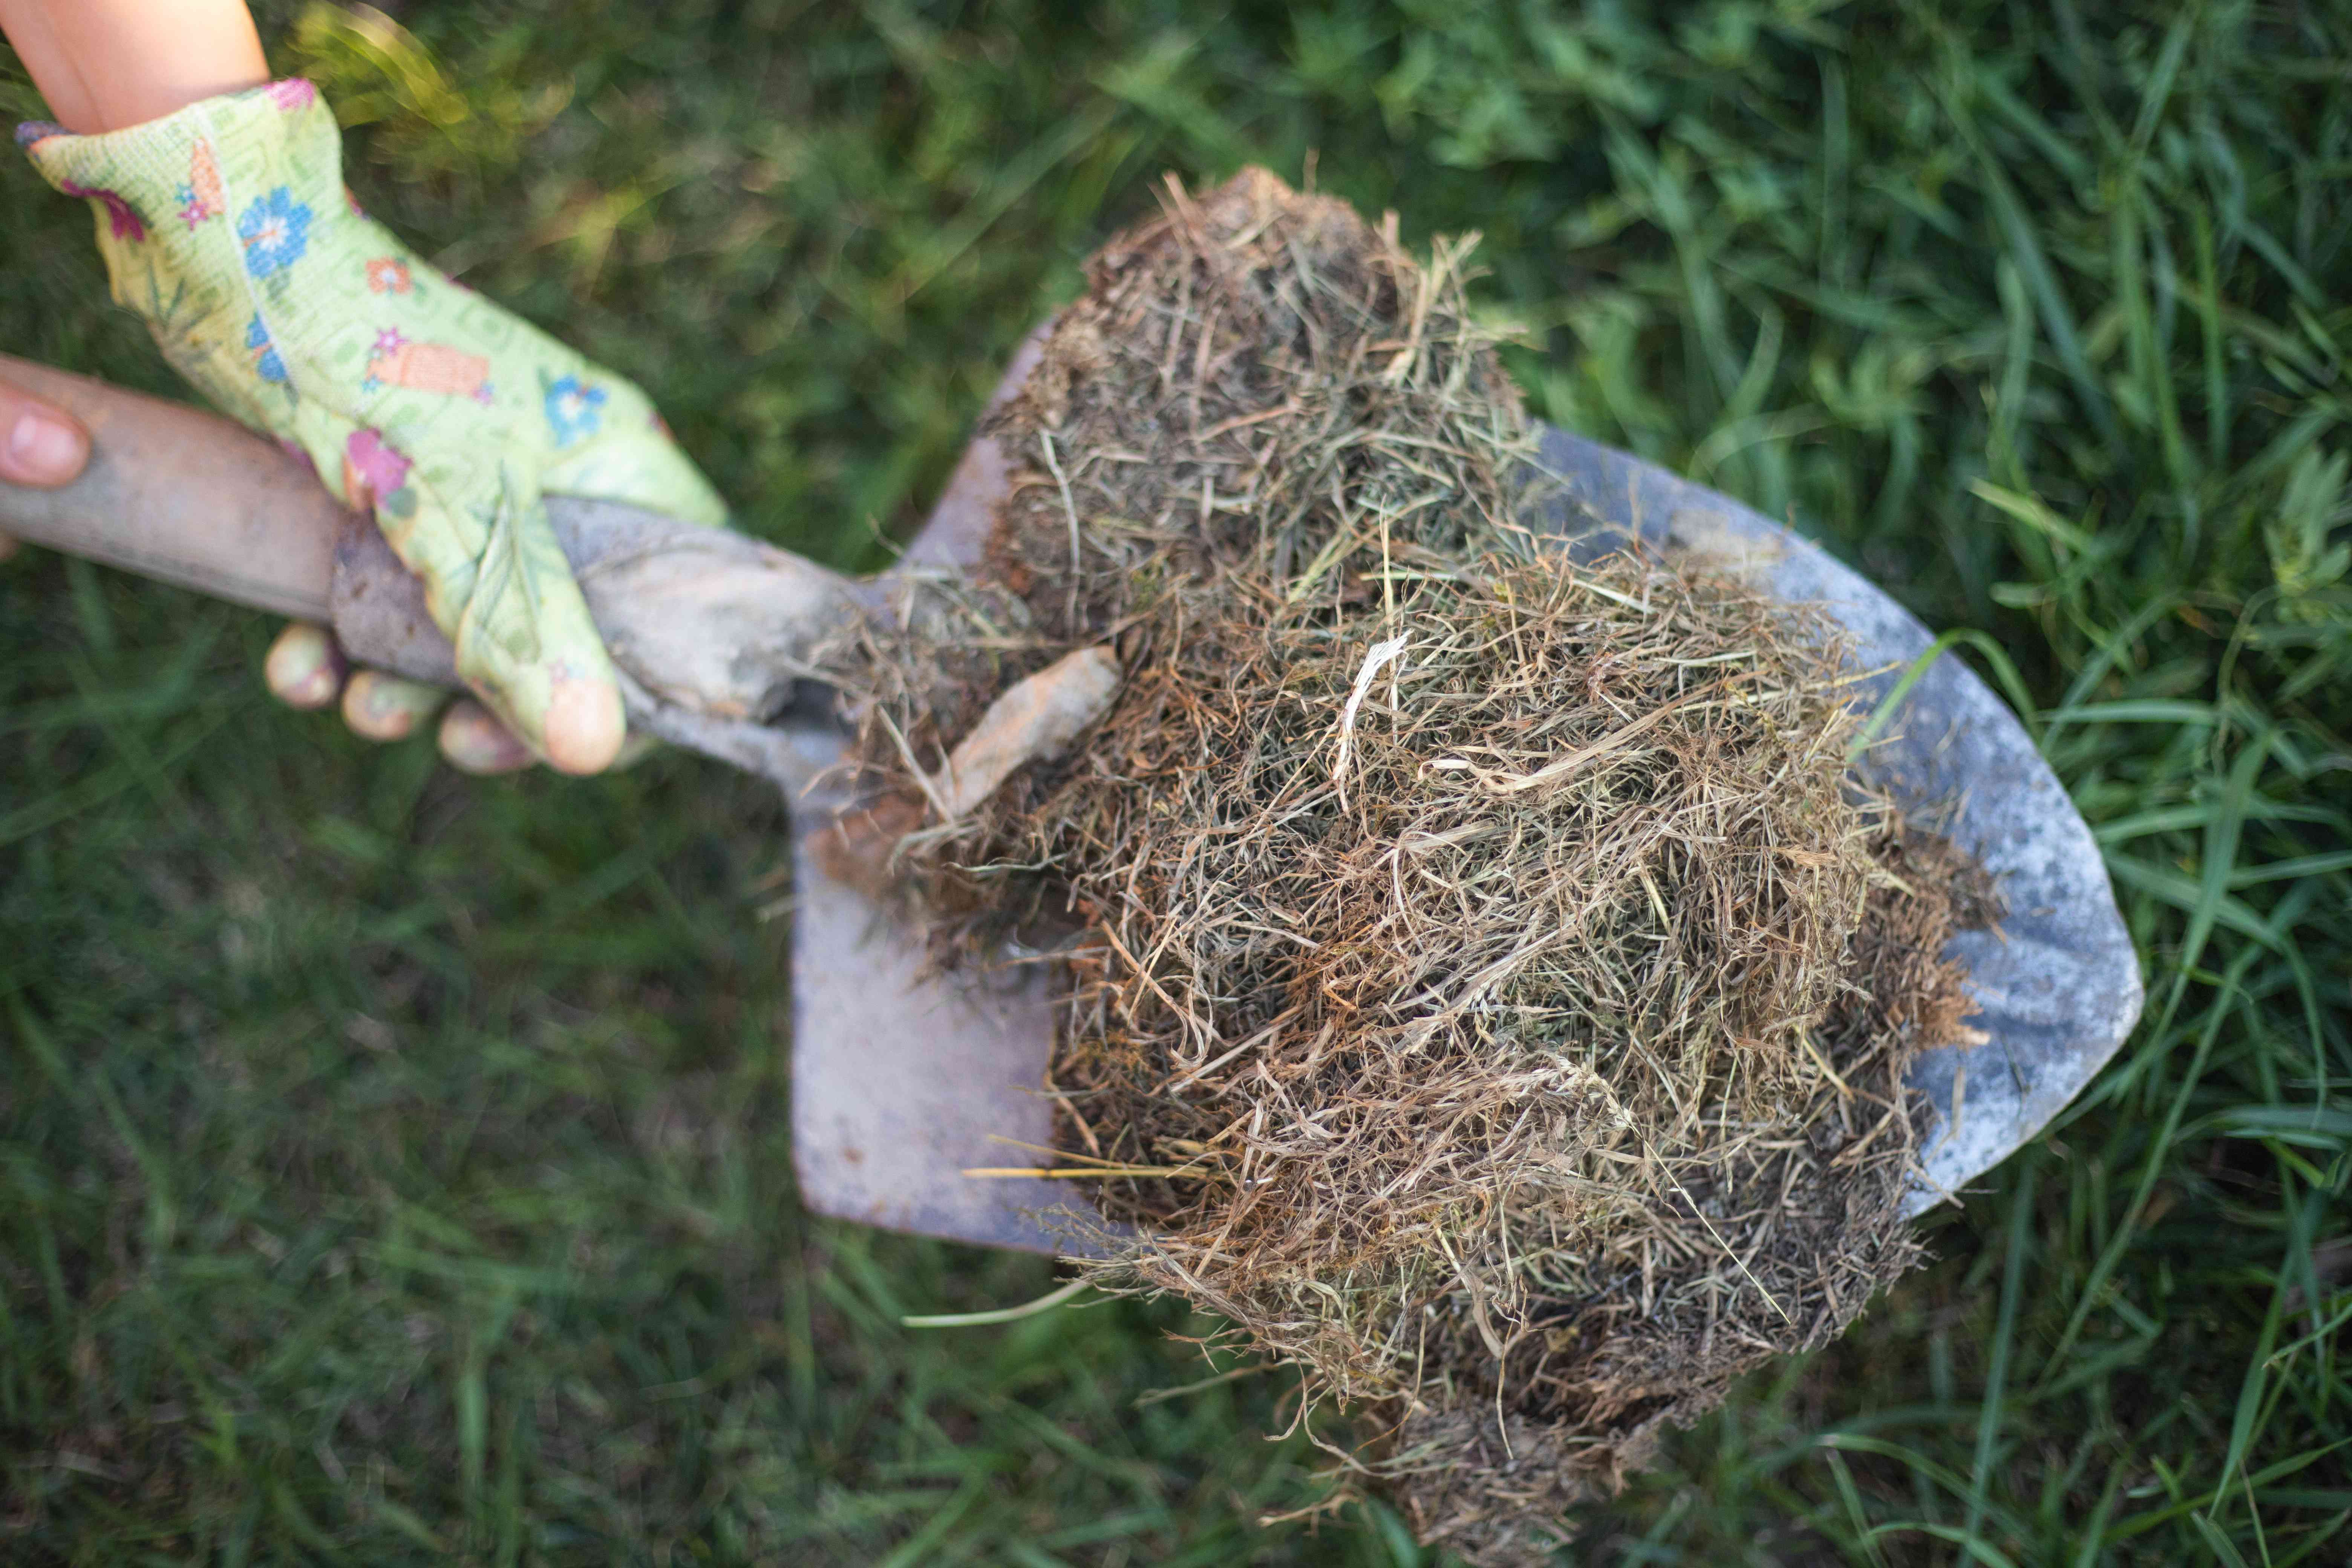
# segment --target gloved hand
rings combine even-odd
[[[143,317],[168,360],[229,414],[306,453],[327,487],[350,506],[369,508],[401,559],[424,581],[429,612],[456,646],[457,669],[498,717],[540,755],[566,771],[593,772],[613,760],[625,728],[609,661],[545,517],[541,497],[551,492],[626,501],[699,524],[724,521],[724,503],[672,443],[643,393],[431,268],[355,206],[341,184],[340,130],[312,85],[298,79],[198,102],[161,120],[97,136],[73,136],[47,124],[21,127],[17,139],[52,186],[91,200],[116,300]]]

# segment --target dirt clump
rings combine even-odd
[[[1106,1289],[1177,1293],[1234,1324],[1234,1342],[1302,1370],[1309,1394],[1349,1412],[1356,1440],[1331,1444],[1343,1484],[1385,1484],[1421,1532],[1485,1563],[1532,1560],[1566,1508],[1606,1490],[1764,1356],[1825,1343],[1920,1252],[1903,1218],[1921,1116],[1904,1073],[1917,1050],[1966,1036],[1967,999],[1943,945],[1969,910],[1964,857],[1905,824],[1849,767],[1858,725],[1834,626],[1731,579],[1585,542],[1538,460],[1535,433],[1465,297],[1468,242],[1439,242],[1424,262],[1342,204],[1252,171],[1198,196],[1170,182],[1159,215],[1106,246],[1022,392],[986,423],[1014,472],[981,583],[935,584],[897,621],[858,633],[862,777],[896,852],[887,863],[946,962],[984,963],[1007,940],[1057,943],[1064,995],[1049,1085],[1061,1109],[1061,1163],[1085,1169],[1104,1216],[1133,1227],[1085,1268]],[[994,692],[1087,645],[1108,645],[1125,677],[1109,715],[1065,759],[1023,770],[975,808],[943,820],[933,770]]]

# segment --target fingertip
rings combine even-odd
[[[0,404],[0,478],[19,485],[39,488],[58,488],[76,479],[86,466],[89,452],[89,438],[79,424],[58,411],[11,397],[12,408]]]
[[[289,623],[270,647],[264,662],[264,679],[275,699],[297,710],[312,710],[328,706],[342,689],[345,666],[339,650],[325,628],[308,623]]]
[[[446,699],[446,692],[373,670],[362,670],[352,677],[343,689],[341,713],[348,726],[363,739],[386,742],[405,739]]]
[[[477,701],[462,700],[452,706],[443,719],[437,739],[440,752],[450,764],[461,772],[478,776],[510,773],[528,766],[537,760],[527,746]]]
[[[613,764],[626,737],[625,719],[618,689],[611,680],[558,677],[543,719],[542,744],[547,762],[560,772],[576,775],[598,773]]]

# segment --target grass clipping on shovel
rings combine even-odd
[[[1252,171],[1197,198],[1171,182],[1159,216],[1104,248],[1022,393],[988,421],[1013,471],[980,587],[939,586],[897,626],[866,629],[862,751],[879,820],[913,827],[891,862],[942,948],[974,958],[1013,926],[1072,928],[1052,1074],[1066,1160],[1107,1173],[1091,1186],[1106,1215],[1136,1227],[1090,1275],[1108,1289],[1181,1294],[1359,1416],[1343,1470],[1387,1482],[1421,1532],[1484,1562],[1518,1561],[1562,1508],[1605,1489],[1766,1354],[1824,1343],[1918,1253],[1899,1217],[1916,1138],[1902,1072],[1916,1050],[1965,1034],[1958,974],[1939,958],[1969,878],[1942,841],[1909,832],[1847,770],[1855,729],[1833,627],[1738,582],[1625,553],[1578,564],[1531,526],[1547,499],[1529,424],[1464,301],[1465,244],[1439,243],[1424,266],[1345,206]],[[1115,708],[1070,756],[1024,770],[960,821],[938,819],[931,770],[994,692],[1066,651],[1105,641],[1126,671]]]

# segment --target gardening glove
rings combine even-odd
[[[495,715],[535,752],[567,771],[593,771],[610,761],[621,740],[622,716],[611,665],[543,510],[544,493],[614,499],[706,525],[724,521],[724,503],[672,442],[644,394],[432,268],[356,206],[342,185],[338,124],[310,82],[296,79],[200,101],[159,121],[101,135],[72,136],[51,125],[26,125],[17,135],[40,174],[60,192],[90,199],[116,301],[142,316],[169,362],[227,412],[307,455],[327,487],[349,506],[369,509],[403,562],[424,581],[429,613],[455,645],[457,669]]]

